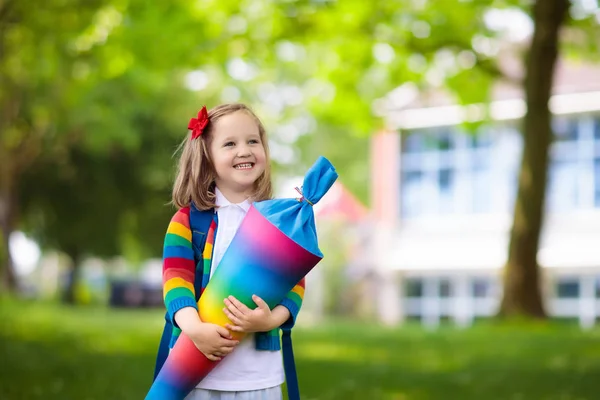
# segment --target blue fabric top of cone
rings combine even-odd
[[[316,204],[327,192],[339,176],[330,161],[323,157],[319,157],[304,177],[302,191],[304,198],[303,202],[296,199],[276,199],[257,202],[253,205],[261,214],[288,237],[311,253],[320,257],[324,256],[319,249],[312,205]]]

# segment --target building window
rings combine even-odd
[[[404,170],[402,174],[402,213],[406,216],[414,216],[419,215],[421,208],[422,208],[421,199],[425,190],[425,183],[423,177],[423,172],[419,170]]]
[[[470,139],[470,146],[475,149],[482,149],[491,147],[493,143],[491,135],[489,131],[485,129],[481,129],[477,132],[469,135]]]
[[[410,154],[418,153],[424,151],[424,140],[423,136],[417,133],[407,134],[403,144],[403,149],[405,153]]]
[[[447,298],[451,297],[452,291],[451,284],[449,280],[447,279],[441,279],[439,285],[439,297],[442,298]]]
[[[580,286],[579,281],[575,278],[558,278],[556,285],[556,289],[557,297],[561,299],[575,299],[579,297],[580,293]]]
[[[552,124],[556,142],[574,142],[578,140],[579,136],[579,132],[578,121],[572,118],[563,118],[559,117],[553,119]]]
[[[492,283],[489,279],[479,278],[475,278],[472,282],[472,296],[475,298],[482,298],[491,297],[492,293]]]
[[[447,128],[443,130],[437,134],[437,148],[441,151],[448,151],[453,149],[454,145],[453,138],[456,133]]]
[[[410,278],[405,280],[405,291],[406,297],[410,297],[417,298],[423,297],[423,280],[418,278]]]
[[[410,154],[416,154],[421,153],[451,150],[454,146],[454,132],[447,128],[443,131],[437,130],[421,130],[411,133],[406,136],[403,144],[404,152]]]
[[[472,211],[476,213],[489,212],[492,207],[492,199],[491,195],[492,189],[492,173],[490,151],[487,149],[479,149],[471,152],[471,175],[472,197]]]
[[[563,160],[557,159],[549,166],[549,176],[548,195],[549,199],[548,204],[549,208],[553,211],[562,211],[571,210],[577,208],[579,192],[578,177],[581,172],[581,165],[575,160]]]
[[[595,191],[595,205],[596,207],[600,207],[600,157],[594,160],[594,169]]]
[[[442,193],[447,193],[451,192],[451,190],[453,182],[453,178],[454,174],[451,168],[444,168],[439,171],[438,178],[438,185]]]
[[[402,216],[406,218],[427,215],[441,215],[453,213],[511,212],[517,190],[519,162],[519,155],[522,150],[522,141],[517,127],[510,124],[500,123],[481,127],[476,134],[461,132],[459,127],[446,127],[416,130],[404,135],[401,190],[402,202]],[[556,138],[550,149],[547,192],[548,198],[546,205],[549,211],[567,211],[581,208],[600,207],[600,116],[583,114],[576,117],[555,117],[552,122]]]

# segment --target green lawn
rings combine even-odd
[[[296,329],[294,336],[296,357],[303,399],[388,399],[392,400],[447,399],[599,399],[600,373],[600,328],[582,333],[574,324],[529,324],[523,327],[482,323],[473,328],[463,331],[447,327],[435,332],[427,332],[413,324],[396,329],[347,322],[328,325],[320,328]],[[142,399],[150,383],[156,347],[162,327],[162,311],[118,311],[101,308],[67,308],[55,305],[0,301],[0,399],[82,399]]]

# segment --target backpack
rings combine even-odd
[[[194,286],[197,302],[199,299],[202,283],[202,278],[203,262],[202,255],[205,245],[208,232],[213,219],[215,216],[214,210],[198,210],[193,203],[190,207],[190,229],[192,233],[192,244],[196,266],[196,270]],[[282,328],[282,343],[283,363],[289,400],[300,400],[298,383],[293,351],[291,335],[291,328]],[[173,326],[167,312],[165,315],[165,323],[158,350],[154,374],[155,380],[168,356],[169,352],[169,347]]]

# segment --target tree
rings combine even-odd
[[[504,277],[504,295],[499,313],[503,316],[522,314],[536,317],[545,315],[541,298],[537,257],[539,236],[542,229],[548,165],[548,151],[552,140],[551,117],[548,107],[556,60],[560,56],[559,43],[561,30],[564,49],[563,58],[589,58],[597,54],[599,26],[592,11],[586,11],[583,2],[562,0],[552,1],[491,1],[471,2],[371,2],[367,7],[351,2],[340,4],[325,3],[317,16],[314,9],[304,3],[281,6],[290,8],[296,7],[297,23],[305,26],[296,30],[305,36],[300,40],[310,50],[322,50],[321,57],[311,58],[318,65],[309,73],[332,83],[335,89],[335,96],[330,104],[316,103],[325,110],[316,111],[322,121],[354,133],[369,119],[365,114],[369,102],[381,95],[381,91],[413,80],[422,90],[433,82],[429,75],[440,59],[450,61],[450,67],[439,72],[434,80],[452,92],[458,102],[464,104],[484,102],[488,99],[490,84],[496,79],[505,79],[524,88],[527,108],[522,131],[524,141],[523,157],[519,174],[519,185]],[[491,29],[484,21],[488,11],[505,8],[518,9],[531,16],[535,29],[526,51],[524,79],[504,74],[496,57],[481,51],[477,42],[499,40],[500,33]],[[366,167],[362,151],[352,152],[355,168]],[[467,60],[470,67],[456,69],[455,59]],[[420,60],[422,73],[405,61],[413,59]],[[350,165],[349,160],[339,161],[342,171]],[[340,65],[337,60],[344,60],[343,71]],[[327,147],[325,152],[332,153],[333,147]],[[350,182],[349,186],[354,189],[357,182]],[[328,140],[320,138],[322,144]]]
[[[551,115],[548,104],[550,99],[555,67],[559,52],[559,33],[566,19],[569,6],[569,0],[559,0],[549,1],[537,0],[532,8],[532,17],[534,25],[534,32],[525,62],[524,88],[527,110],[522,125],[523,153],[519,175],[519,181],[509,245],[507,262],[504,273],[503,296],[499,313],[504,316],[527,315],[537,317],[544,317],[545,313],[540,290],[540,271],[537,260],[540,233],[543,227],[545,198],[550,145],[552,141]]]
[[[8,0],[0,2],[0,158],[2,165],[0,176],[0,225],[1,229],[0,262],[0,286],[6,290],[15,290],[16,280],[8,249],[9,237],[20,219],[19,198],[16,187],[23,173],[41,153],[55,152],[66,141],[73,130],[57,131],[53,122],[57,114],[61,113],[69,99],[72,71],[80,57],[71,47],[78,36],[90,22],[96,10],[104,3],[100,0],[82,1],[72,7],[61,1],[46,1],[43,8],[30,6],[17,0]]]
[[[123,2],[70,0],[47,2],[44,7],[28,8],[21,2],[11,1],[0,4],[1,49],[4,56],[0,61],[1,80],[0,109],[6,117],[0,121],[0,160],[2,167],[0,186],[0,218],[3,242],[0,274],[6,289],[15,290],[16,282],[8,251],[8,237],[15,228],[25,229],[46,249],[55,249],[67,253],[73,261],[71,285],[67,289],[66,299],[71,299],[78,272],[79,260],[86,255],[109,257],[129,252],[126,248],[137,248],[138,256],[155,256],[161,252],[161,243],[171,210],[168,206],[173,161],[171,155],[186,131],[187,118],[198,108],[185,86],[184,74],[198,59],[190,39],[198,35],[202,44],[208,33],[197,29],[187,4],[178,6],[166,4],[149,6],[141,1]],[[188,40],[171,40],[187,34]],[[204,101],[211,101],[213,96],[206,94]],[[149,203],[157,207],[149,212]]]

